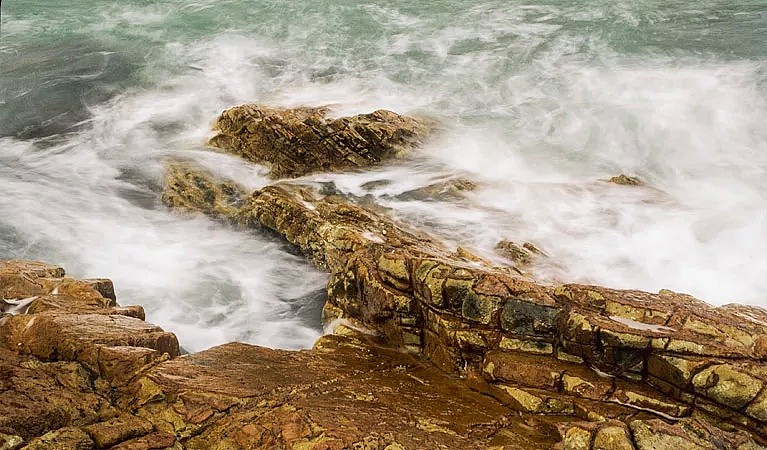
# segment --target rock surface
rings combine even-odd
[[[385,110],[378,110],[372,113],[333,119],[327,118],[328,107],[285,109],[249,104],[231,108],[223,112],[216,121],[215,128],[217,133],[208,143],[213,146],[228,150],[254,162],[269,165],[274,178],[295,177],[311,173],[333,171],[371,166],[394,157],[421,142],[428,134],[430,126],[428,122],[404,116]]]
[[[657,294],[582,285],[545,286],[516,276],[512,270],[496,267],[473,255],[449,249],[375,211],[336,196],[322,196],[310,186],[286,181],[251,193],[239,192],[237,204],[219,196],[222,184],[204,172],[183,165],[170,168],[166,204],[214,214],[238,226],[269,228],[300,248],[314,262],[331,273],[324,315],[326,321],[344,317],[377,331],[387,343],[422,354],[445,371],[463,377],[468,384],[520,414],[568,417],[570,421],[582,420],[593,425],[563,431],[564,448],[579,448],[575,442],[610,441],[617,439],[619,429],[632,437],[646,420],[661,420],[681,440],[688,423],[727,434],[733,443],[753,444],[749,436],[763,443],[767,437],[767,422],[764,415],[766,373],[763,364],[767,342],[767,310],[735,305],[716,308],[686,295],[664,290]],[[188,181],[201,178],[206,180],[206,195],[190,195],[199,184]],[[592,423],[613,423],[607,432]],[[623,444],[647,448],[632,438]]]

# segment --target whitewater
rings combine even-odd
[[[357,114],[383,108],[440,122],[439,135],[406,158],[364,173],[322,174],[305,181],[330,184],[343,194],[373,198],[399,219],[430,232],[452,247],[461,246],[502,263],[493,246],[501,239],[533,243],[551,257],[532,268],[537,279],[551,283],[576,282],[652,291],[665,288],[688,293],[715,304],[742,303],[767,306],[767,11],[763,0],[585,0],[362,2],[346,0],[309,2],[184,0],[123,2],[82,0],[64,3],[6,0],[0,23],[0,258],[39,259],[67,267],[73,276],[113,278],[121,304],[143,304],[151,321],[178,335],[185,349],[193,351],[234,340],[281,348],[307,348],[322,332],[319,318],[327,275],[311,267],[295,250],[269,234],[237,231],[207,218],[170,211],[159,202],[165,161],[184,157],[254,190],[269,183],[264,168],[205,147],[212,121],[223,109],[246,101],[278,106],[332,105],[333,115]],[[400,195],[432,183],[460,178],[478,185],[463,200],[431,201]],[[641,178],[643,186],[620,186],[604,181],[621,173]]]

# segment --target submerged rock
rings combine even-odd
[[[523,243],[521,246],[511,241],[505,239],[498,242],[495,247],[495,251],[500,255],[517,264],[524,265],[530,264],[535,257],[546,256],[544,252],[537,248],[534,244],[527,242]]]
[[[311,260],[331,273],[324,319],[346,318],[378,332],[388,343],[423,355],[445,371],[466,378],[469,385],[496,398],[503,405],[521,414],[567,417],[569,421],[618,421],[625,431],[636,417],[661,420],[674,430],[679,420],[692,417],[706,428],[714,425],[733,442],[751,442],[749,434],[762,443],[767,437],[767,419],[762,415],[767,374],[761,367],[767,347],[767,311],[760,308],[716,308],[687,295],[664,291],[658,294],[575,284],[550,287],[514,276],[514,272],[449,249],[381,213],[334,195],[324,196],[305,184],[284,182],[244,195],[244,203],[226,219],[239,225],[271,229],[305,252]],[[562,435],[562,439],[596,439],[596,429]],[[201,176],[214,185],[222,183],[204,172],[187,168],[186,180]],[[599,431],[600,441],[610,441],[617,430]],[[194,189],[176,179],[168,185]],[[183,204],[210,213],[211,207]]]
[[[620,174],[609,179],[608,182],[620,185],[629,186],[639,186],[644,183],[638,177],[630,176],[624,174]]]
[[[428,134],[431,124],[425,121],[399,115],[390,111],[378,110],[372,113],[333,119],[326,117],[329,108],[276,108],[250,104],[231,108],[223,112],[217,120],[214,127],[217,134],[209,140],[210,145],[235,153],[253,162],[269,165],[274,178],[295,177],[317,172],[337,171],[370,166],[392,158],[422,142]]]
[[[397,200],[410,201],[456,201],[464,199],[467,192],[471,192],[477,190],[477,184],[468,179],[460,178],[457,178],[435,183],[419,188],[404,192],[396,196]]]

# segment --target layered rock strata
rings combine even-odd
[[[372,113],[332,119],[327,117],[328,108],[274,108],[252,104],[233,107],[223,112],[218,118],[215,124],[216,135],[210,139],[209,144],[235,153],[254,162],[268,165],[274,178],[295,177],[312,173],[334,171],[371,166],[399,155],[424,139],[428,134],[430,122],[399,115],[388,110],[378,110]]]
[[[309,185],[282,182],[248,194],[187,165],[177,164],[169,168],[164,200],[167,205],[205,212],[239,226],[271,229],[299,248],[320,267],[331,273],[324,315],[326,320],[342,317],[355,320],[383,336],[387,342],[423,355],[447,372],[461,376],[478,391],[487,393],[520,414],[565,416],[582,424],[570,426],[564,435],[582,444],[566,444],[565,448],[586,448],[605,438],[604,423],[617,427],[608,432],[631,437],[622,448],[649,448],[637,440],[640,435],[673,442],[686,436],[713,436],[732,431],[749,443],[749,434],[762,443],[767,437],[767,374],[764,363],[767,352],[767,310],[734,304],[716,308],[689,296],[664,290],[657,294],[583,285],[545,286],[517,276],[509,268],[497,267],[464,250],[453,251],[381,214],[337,196],[322,196]]]

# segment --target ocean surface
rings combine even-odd
[[[283,106],[332,104],[337,116],[382,109],[439,120],[444,131],[409,158],[368,172],[313,176],[316,182],[332,182],[345,194],[373,196],[398,218],[430,231],[450,245],[467,247],[492,259],[498,240],[531,241],[551,257],[534,268],[535,277],[546,282],[579,282],[656,291],[663,288],[689,293],[715,304],[736,302],[767,306],[767,2],[763,0],[603,0],[253,1],[191,0],[140,1],[72,0],[67,2],[4,0],[0,25],[0,258],[33,258],[60,264],[76,277],[112,277],[121,304],[143,304],[150,320],[177,334],[190,352],[233,340],[281,348],[307,348],[322,332],[318,319],[327,277],[273,236],[234,231],[213,221],[168,210],[159,201],[164,162],[171,157],[189,158],[252,189],[268,184],[263,168],[205,148],[212,120],[224,108],[249,101]],[[425,201],[401,194],[426,185],[459,177],[474,181],[479,188],[460,201]],[[619,172],[640,177],[646,185],[632,188],[604,182]]]

